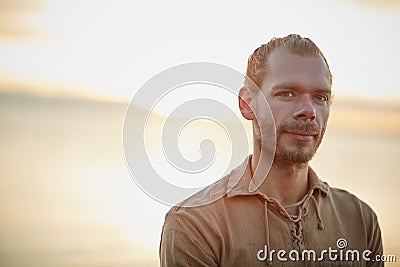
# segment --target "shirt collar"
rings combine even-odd
[[[252,192],[249,189],[250,185],[253,184],[250,167],[252,155],[249,155],[244,162],[232,171],[229,177],[227,188],[227,197],[229,198],[240,195],[264,195],[257,190]],[[328,194],[329,188],[328,184],[325,183],[320,180],[314,170],[309,166],[308,173],[309,193],[318,190],[322,192],[325,197]]]

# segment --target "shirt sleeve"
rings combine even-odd
[[[207,234],[204,227],[200,227],[198,220],[196,218],[189,216],[185,216],[184,214],[171,210],[166,216],[162,231],[159,255],[160,253],[160,267],[166,267],[201,266],[218,266],[217,260],[213,251],[211,241],[207,238]]]
[[[377,217],[375,213],[371,209],[369,213],[370,214],[369,218],[370,220],[369,227],[367,235],[368,235],[368,249],[372,252],[370,256],[369,257],[371,260],[367,262],[367,267],[382,267],[384,266],[384,262],[379,260],[380,258],[383,254],[383,248],[381,236],[381,232]]]

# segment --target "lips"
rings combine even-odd
[[[292,132],[286,132],[289,136],[297,140],[304,141],[310,141],[314,139],[314,137],[318,135],[318,133],[312,132],[294,131],[290,131]]]

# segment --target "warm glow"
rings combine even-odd
[[[395,33],[400,22],[399,10],[382,11],[383,4],[377,2],[374,10],[369,0],[364,7],[364,1],[355,1],[351,4],[335,1],[318,2],[312,1],[290,1],[286,4],[266,3],[264,8],[258,3],[235,4],[230,2],[208,3],[148,2],[139,4],[133,1],[43,1],[39,0],[31,1],[13,1],[4,1],[0,20],[12,21],[6,25],[19,25],[18,28],[10,26],[0,32],[0,56],[0,78],[26,79],[33,83],[63,84],[86,95],[100,95],[129,100],[143,83],[157,73],[169,67],[186,62],[209,61],[227,65],[243,73],[247,57],[259,44],[267,41],[272,37],[294,32],[310,37],[321,47],[329,61],[335,78],[334,83],[336,94],[360,94],[373,97],[400,97],[396,71],[400,55],[397,49],[400,45],[400,40]],[[253,14],[244,20],[238,20],[235,14]],[[53,91],[63,93],[64,89],[54,86]],[[155,6],[164,12],[152,12]],[[334,18],[338,13],[340,20]],[[228,5],[230,12],[225,12]]]
[[[320,46],[328,60],[334,76],[335,97],[327,134],[313,163],[318,173],[331,184],[348,189],[372,205],[380,219],[387,254],[398,253],[400,235],[396,223],[400,218],[398,203],[399,176],[397,167],[400,156],[400,94],[398,78],[400,8],[396,1],[291,1],[287,2],[181,1],[108,1],[92,0],[78,1],[9,0],[0,2],[0,161],[2,165],[0,179],[0,259],[8,266],[158,266],[158,245],[164,216],[169,208],[147,196],[134,182],[125,165],[122,148],[122,126],[127,104],[138,89],[152,76],[169,67],[187,62],[200,61],[218,62],[244,73],[248,56],[258,46],[273,37],[295,32],[308,36]],[[196,122],[180,140],[183,154],[192,160],[199,156],[198,142],[208,136],[219,145],[220,165],[230,154],[229,139],[221,128],[208,122]],[[157,106],[152,122],[162,122],[179,98],[174,96]],[[218,99],[223,98],[238,115],[235,98],[203,89],[202,93]],[[160,155],[160,135],[147,139],[152,154]],[[252,127],[248,121],[245,127],[249,133]]]

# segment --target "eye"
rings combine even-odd
[[[280,92],[280,96],[285,97],[293,97],[294,95],[294,93],[286,91],[281,93]]]
[[[321,102],[326,102],[328,101],[328,97],[324,95],[315,95],[314,98],[316,101]]]

